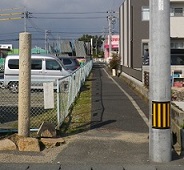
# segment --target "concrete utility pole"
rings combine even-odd
[[[45,30],[45,48],[47,55],[49,52],[49,34],[52,32],[49,30]]]
[[[27,33],[20,33],[19,36],[19,86],[18,105],[18,135],[21,136],[28,137],[30,132],[30,92],[31,72],[31,34],[26,32]]]
[[[112,31],[111,24],[111,20],[109,18],[109,39],[108,37],[109,41],[109,58],[111,57],[112,45],[112,41],[111,43],[112,39]]]
[[[113,15],[114,11],[110,11],[106,12],[110,15],[107,16],[108,20],[108,26],[109,36],[108,34],[109,38],[108,36],[109,44],[109,57],[108,55],[109,59],[111,56],[112,46],[111,42],[112,36],[112,25],[115,19],[115,17]]]
[[[91,43],[90,41],[91,47],[91,55],[93,58],[93,38],[91,38]]]
[[[46,30],[45,31],[45,45],[46,55],[48,52],[48,32],[50,31]]]
[[[170,127],[171,123],[170,113],[171,87],[170,74],[171,76],[170,55],[170,0],[149,0],[150,6],[150,119],[149,142],[149,151],[150,161],[157,162],[167,162],[171,161],[171,131]]]
[[[121,71],[124,64],[124,57],[123,59],[124,55],[123,56],[124,52],[124,36],[123,23],[124,25],[123,20],[123,11],[124,13],[123,8],[125,6],[121,5],[119,10],[119,14],[120,22],[119,24],[120,28],[119,26],[120,33],[120,37],[119,50],[120,60],[121,58],[120,63],[121,67]]]

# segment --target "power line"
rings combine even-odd
[[[68,19],[66,20],[71,19],[103,19],[101,18],[105,19],[107,17],[33,17],[31,18],[38,19],[62,19],[60,20],[65,19],[63,20]]]
[[[80,14],[78,15],[83,14],[104,14],[108,12],[105,11],[103,12],[53,12],[47,13],[49,12],[45,13],[35,13],[35,12],[32,14],[41,14],[46,15],[59,14],[70,14],[68,15],[73,14]]]
[[[39,32],[44,32],[45,30],[40,28],[30,19],[28,20],[33,27],[33,28]]]
[[[10,11],[15,10],[20,10],[21,9],[22,10],[24,8],[10,8],[6,9],[0,9],[0,13],[2,11],[9,11],[12,10]]]
[[[15,12],[17,13],[12,13],[0,14],[0,17],[5,16],[11,16],[18,15],[22,15],[22,12]]]
[[[91,31],[83,32],[85,31],[81,32],[75,32],[77,31],[73,32],[66,32],[62,31],[60,32],[51,32],[54,33],[63,33],[68,34],[66,33],[71,34],[81,34],[94,33],[98,33],[96,34],[101,33],[103,32],[89,32]]]
[[[65,12],[56,12],[38,13],[31,13],[25,10],[24,8],[24,11],[25,12],[18,12],[6,14],[0,14],[0,21],[3,20],[11,20],[24,19],[24,30],[27,30],[27,21],[29,22],[29,23],[35,31],[29,31],[33,33],[34,36],[36,35],[34,33],[39,33],[37,34],[43,33],[44,35],[45,29],[39,28],[33,21],[33,19],[44,19],[42,20],[47,19],[66,20],[83,20],[100,19],[104,19],[108,17],[102,15],[90,16],[87,14],[107,14],[108,12],[109,11],[104,11],[86,12],[69,12],[71,13]],[[101,34],[105,32],[99,31],[100,32],[87,31],[73,32],[68,31],[64,31],[54,32],[52,30],[52,34],[68,34],[71,36],[71,35],[86,34]],[[1,11],[16,10],[23,9],[23,8],[10,8],[12,9],[8,9],[0,10]],[[12,17],[6,18],[8,17],[1,18],[1,16],[15,16],[17,15],[19,17]],[[44,38],[33,38],[33,40],[44,40]],[[13,38],[8,38],[10,39],[4,39],[4,41],[7,41]],[[72,14],[76,16],[63,16],[64,15],[72,15]],[[54,40],[54,39],[53,35],[51,35],[52,37],[53,38],[49,40]],[[61,16],[63,17],[59,16],[57,18],[57,15],[63,15]],[[10,34],[14,34],[15,33],[10,33],[9,35],[10,37]],[[84,16],[78,16],[80,15],[86,15]],[[43,16],[38,16],[40,15],[45,15]],[[17,40],[17,37],[16,39],[13,40]],[[28,27],[28,28],[32,28],[30,27]],[[19,33],[18,31],[17,35]],[[75,29],[74,27],[73,29]],[[1,33],[0,35],[1,37]],[[4,34],[3,35],[4,37]],[[63,38],[63,35],[62,36]]]
[[[0,34],[0,36],[4,36],[12,34],[19,34],[19,32],[13,32],[9,33],[6,33]]]
[[[22,19],[22,14],[24,13],[20,12],[11,12],[9,13],[1,13],[0,16],[0,21],[7,21],[14,20],[18,20]],[[20,9],[21,8],[11,8],[9,9],[0,9],[0,11],[4,11],[2,12],[7,11],[12,11]]]
[[[12,18],[0,18],[0,21],[4,21],[15,20],[19,20],[23,18],[21,17],[16,17]]]

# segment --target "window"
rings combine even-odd
[[[171,65],[184,65],[184,55],[178,54],[172,54],[171,57]]]
[[[41,70],[42,68],[42,60],[38,60],[34,59],[35,60],[31,60],[31,69],[34,70]]]
[[[66,65],[72,64],[72,61],[69,59],[63,59],[63,64]]]
[[[171,42],[170,47],[171,49],[175,49],[175,43]]]
[[[61,70],[61,66],[59,64],[56,60],[46,60],[46,70]]]
[[[171,10],[170,15],[171,16],[183,16],[183,8],[171,8],[170,12]]]
[[[171,49],[184,49],[184,42],[171,42]]]
[[[8,62],[8,67],[11,69],[19,69],[19,60],[17,59],[10,59]]]
[[[182,42],[179,42],[175,43],[176,50],[177,49],[183,49],[184,47]]]
[[[142,7],[142,21],[149,21],[149,20],[150,16],[149,18],[150,12],[149,11],[149,7]]]
[[[149,65],[149,46],[148,42],[142,42],[142,64],[145,65]]]
[[[31,60],[31,69],[34,70],[41,70],[42,68],[42,60]],[[19,59],[10,59],[8,63],[8,67],[11,69],[19,69]]]
[[[183,16],[183,8],[174,8],[174,12],[175,16]]]

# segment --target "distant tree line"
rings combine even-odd
[[[93,57],[103,57],[103,50],[102,46],[105,39],[104,40],[103,36],[99,36],[97,35],[93,36],[91,35],[85,34],[77,40],[82,41],[86,43],[92,42],[91,41],[92,38],[93,46]]]

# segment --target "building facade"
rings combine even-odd
[[[119,35],[112,35],[111,38],[111,54],[109,54],[109,48],[110,40],[109,36],[106,36],[104,43],[104,57],[106,62],[108,63],[111,58],[111,57],[113,53],[118,54],[119,54]]]
[[[119,10],[120,16],[120,50],[121,64],[127,67],[136,68],[140,68],[142,64],[142,54],[144,50],[144,49],[149,48],[145,46],[148,44],[149,34],[149,24],[147,11],[149,8],[149,0],[138,0],[140,1],[134,0],[125,0],[123,4],[120,7],[120,12]]]
[[[120,49],[121,65],[135,69],[141,69],[143,64],[149,64],[148,57],[149,59],[149,4],[149,0],[125,0],[122,4],[119,9],[120,17]],[[173,52],[179,49],[184,49],[184,24],[180,24],[184,22],[184,0],[170,0],[170,26],[171,48]],[[179,56],[184,60],[184,56]]]

